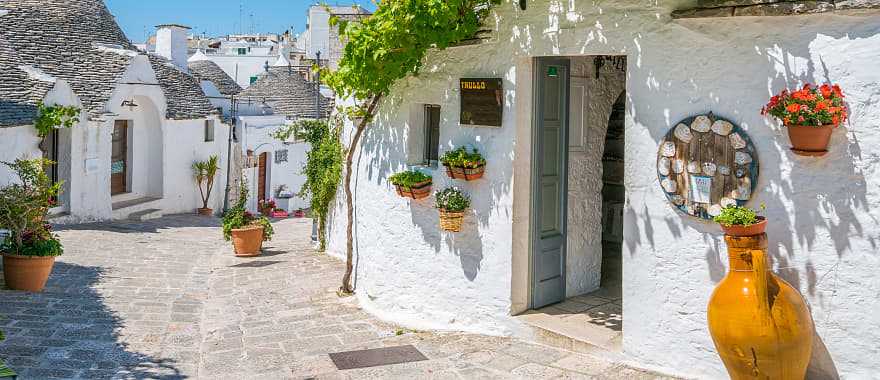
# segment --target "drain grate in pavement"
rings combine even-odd
[[[250,267],[263,267],[283,262],[281,261],[250,261],[252,262],[247,262],[229,266],[232,267],[237,267],[241,268]]]
[[[414,362],[429,360],[417,349],[411,345],[403,345],[405,346],[388,347],[375,349],[330,353],[329,356],[339,370],[362,368]]]

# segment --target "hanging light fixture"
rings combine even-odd
[[[134,108],[139,106],[135,103],[134,99],[130,99],[132,100],[124,100],[121,105],[121,107],[129,107],[129,109],[133,111]]]

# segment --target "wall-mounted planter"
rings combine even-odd
[[[450,178],[454,179],[458,179],[467,181],[471,181],[479,179],[483,177],[485,170],[485,165],[479,165],[478,167],[472,168],[461,167],[445,166],[447,174]]]
[[[482,178],[485,171],[486,160],[476,148],[469,150],[464,147],[460,147],[453,150],[446,152],[440,157],[440,161],[446,169],[447,174],[450,178],[470,181]]]
[[[834,125],[811,126],[804,126],[786,125],[792,146],[792,152],[799,155],[806,156],[824,156],[828,151],[828,147],[832,133],[835,127]]]
[[[426,198],[431,195],[432,185],[432,180],[428,180],[409,186],[399,185],[395,185],[396,190],[398,195],[402,197],[409,198],[416,200]]]
[[[463,223],[464,215],[463,211],[459,212],[455,212],[447,211],[443,209],[439,209],[440,219],[440,226],[442,230],[452,232],[460,232]]]
[[[845,97],[839,85],[825,84],[818,86],[811,84],[806,84],[801,89],[794,91],[785,90],[774,96],[770,100],[762,109],[761,114],[775,116],[786,126],[792,146],[793,153],[805,156],[824,156],[828,151],[829,142],[833,130],[848,119],[848,110],[844,101]]]

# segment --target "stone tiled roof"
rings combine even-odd
[[[313,118],[317,116],[322,117],[329,115],[333,107],[333,99],[321,96],[321,112],[316,112],[316,96],[319,92],[312,83],[307,82],[297,71],[284,67],[274,67],[264,74],[255,83],[240,93],[240,99],[258,102],[265,102],[272,107],[274,113],[294,117]]]
[[[150,63],[155,72],[160,85],[166,97],[167,105],[166,118],[178,120],[203,118],[219,113],[205,95],[198,80],[194,77],[182,71],[165,58],[153,54],[149,54]]]
[[[102,0],[0,0],[0,37],[5,41],[3,49],[4,68],[0,80],[0,89],[5,109],[0,115],[0,126],[21,125],[23,120],[32,120],[35,115],[34,99],[41,100],[51,85],[46,79],[64,79],[77,95],[91,118],[98,118],[107,112],[106,105],[120,79],[132,61],[140,52],[129,42]],[[166,70],[164,75],[158,75],[169,104],[169,113],[179,117],[193,116],[202,118],[204,105],[209,103],[199,85],[191,76],[181,73],[180,77]],[[24,74],[32,79],[24,87],[31,87],[37,82],[37,88],[32,89],[26,98],[19,88],[23,82],[20,74],[8,71],[7,67],[15,68],[23,66],[30,69]],[[173,84],[168,80],[183,77],[184,84]],[[185,110],[188,103],[196,103],[194,110]],[[196,91],[186,88],[194,84]]]
[[[133,49],[103,2],[99,0],[0,0],[0,34],[18,55],[22,65],[29,65],[50,76],[66,80],[81,99],[84,107],[93,117],[104,113],[104,106],[111,96],[117,80],[122,75],[132,59],[132,54],[120,54],[109,49],[100,49],[101,45],[121,49]],[[6,82],[14,79],[3,76],[0,81]]]
[[[48,77],[42,78],[28,73],[20,58],[5,39],[0,35],[0,72],[4,78],[0,82],[0,127],[18,126],[31,124],[37,111],[37,105],[54,84],[54,80]]]
[[[233,78],[232,78],[215,63],[207,60],[188,62],[189,70],[193,76],[202,81],[208,81],[214,84],[223,95],[236,95],[240,93],[242,89]]]

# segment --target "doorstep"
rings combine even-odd
[[[619,296],[615,291],[607,289],[601,289],[590,294],[573,297],[560,303],[535,310],[530,310],[514,318],[533,328],[537,342],[576,352],[614,354],[622,352],[622,331],[621,302]]]
[[[162,198],[150,197],[143,197],[139,198],[129,199],[115,202],[112,205],[112,220],[128,220],[143,221],[153,219],[161,218],[163,214],[158,206]]]

